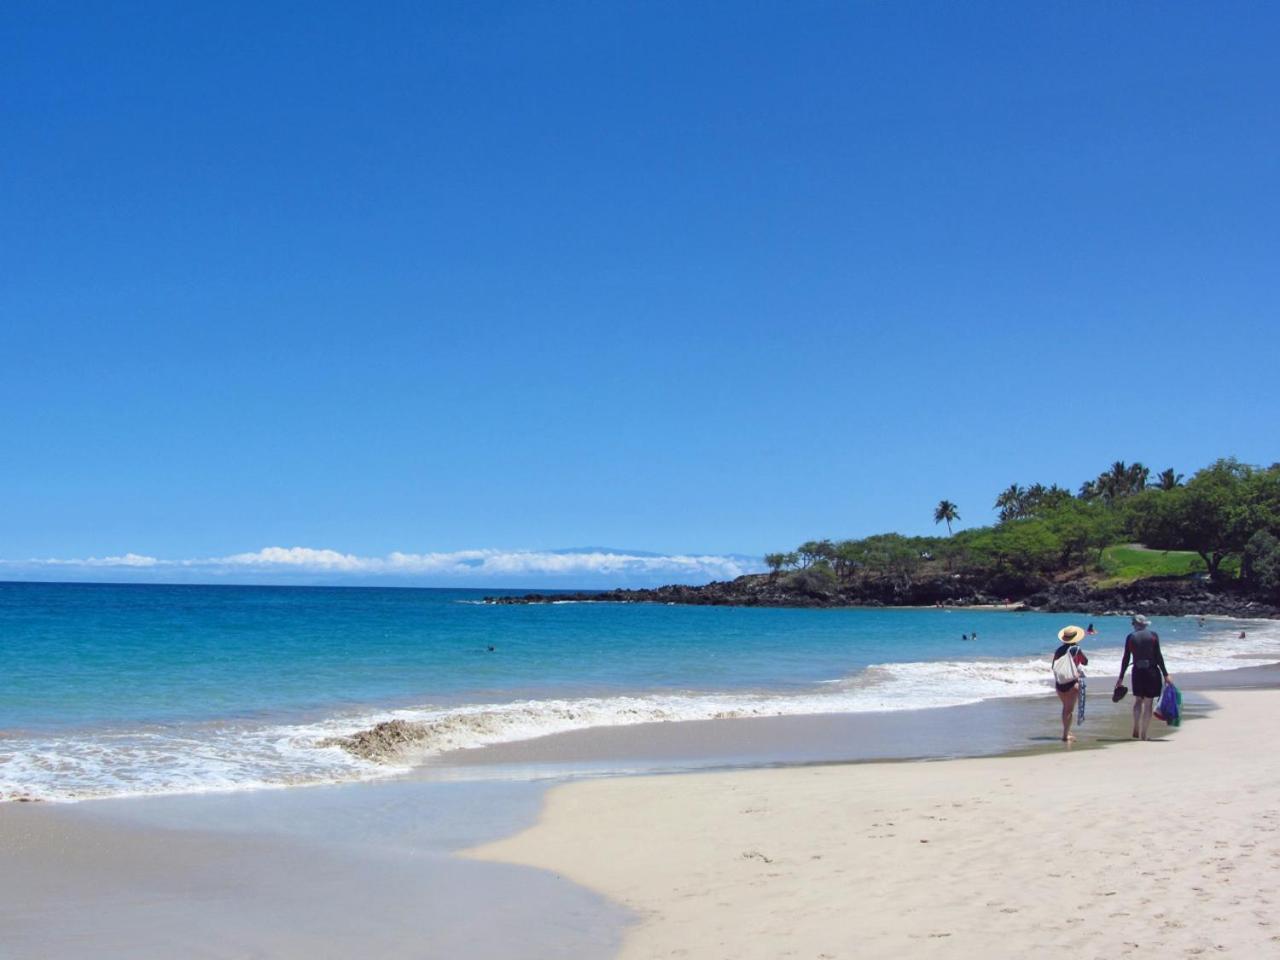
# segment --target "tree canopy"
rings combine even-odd
[[[947,537],[908,537],[892,532],[858,539],[806,541],[793,551],[768,554],[765,559],[772,573],[813,570],[820,581],[878,575],[906,585],[932,564],[943,561],[955,575],[1004,573],[1043,576],[1097,570],[1105,547],[1133,541],[1158,550],[1184,550],[1199,553],[1212,579],[1226,579],[1229,557],[1240,578],[1259,591],[1280,591],[1280,463],[1264,468],[1222,458],[1185,479],[1171,467],[1161,472],[1152,484],[1147,466],[1118,460],[1094,478],[1083,483],[1078,494],[1056,484],[1010,484],[994,501],[1000,519],[993,525],[952,531],[952,523],[961,518],[956,503],[941,499],[932,513],[934,522],[947,524]]]

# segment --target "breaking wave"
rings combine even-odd
[[[616,696],[534,699],[444,707],[433,706],[334,716],[314,723],[274,724],[227,723],[94,731],[54,736],[0,735],[0,799],[71,801],[102,797],[222,792],[377,779],[400,774],[425,759],[454,751],[590,728],[678,721],[926,709],[1044,693],[1051,686],[1046,656],[884,663],[798,691],[665,691]],[[1207,641],[1168,643],[1165,657],[1177,672],[1224,670],[1258,662],[1280,661],[1280,624],[1240,622],[1230,627],[1250,631],[1247,641],[1229,636]],[[1089,675],[1107,683],[1119,671],[1120,648],[1089,649]]]

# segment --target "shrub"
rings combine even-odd
[[[1252,535],[1245,548],[1245,568],[1249,579],[1256,589],[1276,599],[1280,599],[1280,539],[1261,529]]]

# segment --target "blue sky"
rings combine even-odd
[[[966,523],[990,522],[993,496],[1012,481],[1078,484],[1118,458],[1189,472],[1221,454],[1272,463],[1279,415],[1280,75],[1275,66],[1280,14],[1266,4],[321,4],[47,4],[6,7],[0,32],[0,418],[0,553],[10,575],[141,576],[139,563],[31,567],[26,561],[137,556],[212,574],[242,569],[216,562],[278,546],[388,564],[390,555],[550,556],[553,549],[594,543],[679,557],[759,554],[813,537],[928,531],[938,499],[956,500]],[[303,553],[253,575],[297,568],[340,579],[343,565]],[[548,560],[516,578],[586,576]],[[442,576],[427,563],[414,582]]]

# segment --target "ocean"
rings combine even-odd
[[[402,774],[414,761],[445,756],[451,751],[588,728],[681,720],[927,709],[1004,698],[1049,693],[1048,659],[1061,625],[1093,623],[1099,632],[1086,643],[1094,675],[1109,691],[1128,626],[1125,618],[987,611],[875,609],[808,610],[578,603],[486,605],[486,590],[0,583],[0,797],[68,801],[104,797],[222,792],[373,779]],[[1171,617],[1157,622],[1171,672],[1206,671],[1280,660],[1280,626],[1272,623]],[[424,725],[407,759],[391,764],[366,761],[324,741],[398,718]]]

